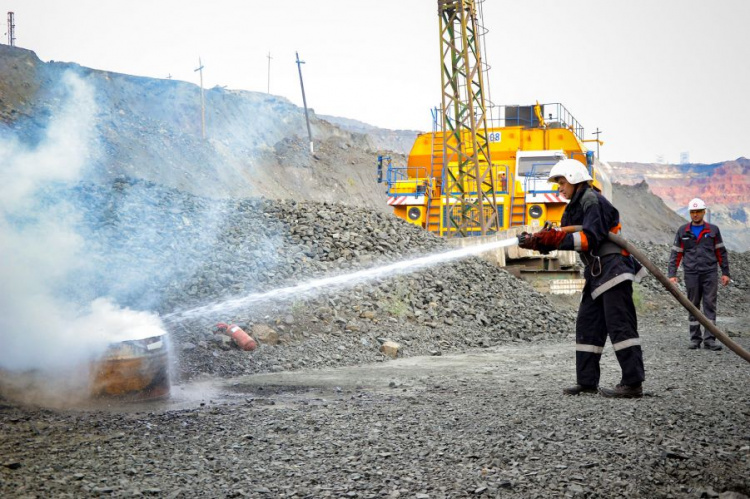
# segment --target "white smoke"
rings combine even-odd
[[[42,203],[40,194],[45,188],[62,184],[74,184],[84,177],[87,165],[96,157],[98,142],[95,127],[96,105],[94,89],[80,77],[68,71],[62,79],[67,99],[58,112],[51,118],[44,138],[35,146],[26,145],[16,137],[0,137],[0,367],[9,370],[64,369],[83,363],[102,353],[110,343],[139,336],[165,334],[159,318],[153,314],[121,308],[104,296],[83,307],[58,296],[55,291],[61,289],[85,269],[88,261],[86,251],[87,242],[74,230],[80,218],[71,205],[62,200]]]

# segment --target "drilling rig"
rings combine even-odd
[[[611,199],[611,185],[599,166],[598,158],[585,147],[584,128],[561,103],[492,106],[486,96],[486,65],[483,61],[481,41],[485,32],[479,13],[483,0],[438,0],[441,56],[441,106],[433,111],[433,132],[419,134],[413,145],[405,167],[394,165],[388,157],[378,157],[378,180],[387,184],[388,203],[396,215],[431,232],[448,237],[461,237],[491,234],[514,227],[538,227],[547,222],[558,224],[567,201],[558,196],[556,186],[547,182],[547,173],[556,162],[565,158],[577,159],[589,169],[596,187]]]
[[[558,226],[567,201],[558,195],[557,186],[546,181],[553,164],[564,158],[576,159],[589,169],[596,187],[611,200],[611,185],[594,153],[586,148],[585,141],[583,127],[561,103],[494,106],[488,97],[487,70],[482,44],[486,30],[482,23],[482,0],[438,0],[441,58],[441,105],[432,112],[432,131],[418,135],[411,149],[406,166],[394,165],[388,156],[378,156],[378,181],[386,183],[387,200],[395,215],[438,235],[453,238],[495,235],[507,237],[521,231],[533,231],[547,223]],[[507,248],[506,258],[525,261],[523,265],[547,270],[572,269],[576,261],[574,253],[558,252],[546,257],[527,250]]]

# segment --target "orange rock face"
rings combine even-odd
[[[737,160],[725,162],[714,167],[707,165],[703,168],[692,165],[652,165],[628,163],[619,164],[613,163],[616,167],[615,180],[625,184],[637,182],[645,178],[652,192],[661,198],[674,209],[686,206],[689,200],[695,197],[701,197],[709,206],[722,205],[728,206],[748,204],[750,197],[750,160],[742,157]]]

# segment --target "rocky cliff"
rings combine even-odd
[[[662,199],[668,206],[687,219],[687,204],[690,199],[700,196],[709,206],[708,220],[720,226],[728,247],[737,251],[745,251],[750,249],[750,172],[750,159],[742,157],[735,160],[712,164],[696,164],[676,165],[611,162],[609,173],[615,181],[625,185],[646,182],[651,191]]]
[[[333,116],[319,116],[323,119],[343,129],[356,133],[362,134],[367,136],[377,149],[393,151],[404,155],[408,155],[412,147],[417,136],[421,132],[414,130],[393,130],[376,127],[353,119]]]

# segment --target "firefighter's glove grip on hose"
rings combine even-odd
[[[543,254],[546,254],[557,249],[564,238],[566,234],[559,230],[546,228],[535,234],[530,234],[526,232],[521,233],[518,237],[519,241],[519,247],[532,250],[538,251]]]
[[[518,235],[518,243],[519,247],[532,250],[536,250],[534,236],[527,232],[523,232]]]
[[[518,236],[519,242],[519,247],[526,249],[537,251],[543,254],[549,253],[548,249],[541,246],[540,241],[538,234],[532,234],[527,232],[523,232]]]

